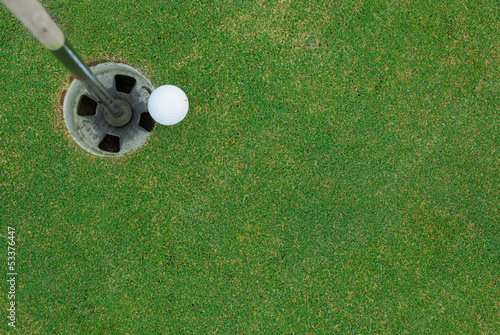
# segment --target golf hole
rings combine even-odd
[[[118,157],[140,148],[146,141],[155,126],[155,122],[149,113],[147,103],[150,95],[154,88],[147,78],[135,69],[125,64],[117,63],[102,63],[91,67],[94,74],[116,101],[122,101],[130,107],[131,113],[129,121],[122,124],[110,122],[104,108],[83,86],[78,80],[74,79],[64,97],[63,108],[63,118],[72,137],[79,146],[94,155],[106,157]]]

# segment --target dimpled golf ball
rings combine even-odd
[[[155,89],[150,96],[148,102],[148,109],[151,116],[155,121],[163,125],[173,125],[178,123],[184,119],[187,114],[189,107],[188,99],[185,93],[178,87],[171,85],[164,85]]]

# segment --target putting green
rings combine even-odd
[[[104,61],[129,64],[145,75],[155,87],[169,83],[185,90],[191,107],[184,121],[172,127],[156,126],[143,147],[121,158],[100,158],[85,152],[70,138],[62,117],[61,97],[72,81],[66,70],[0,5],[0,186],[0,214],[4,277],[7,281],[8,226],[16,228],[16,330],[8,325],[9,284],[4,281],[0,302],[4,315],[0,333],[39,334],[375,334],[495,334],[500,330],[499,280],[500,163],[499,114],[500,4],[496,1],[323,1],[135,1],[115,0],[67,2],[48,0],[42,1],[82,57],[91,65]]]

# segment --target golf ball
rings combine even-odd
[[[189,107],[188,99],[185,93],[178,87],[171,85],[164,85],[155,89],[150,96],[148,102],[148,109],[151,116],[155,121],[163,125],[173,125],[178,123],[184,119],[187,114]]]

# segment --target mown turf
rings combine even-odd
[[[500,5],[495,1],[286,1],[81,1],[77,3],[42,1],[87,62],[121,61],[140,69],[155,85],[174,84],[184,89],[190,98],[190,112],[183,122],[173,127],[157,126],[144,148],[120,159],[102,159],[86,153],[71,140],[62,121],[60,96],[69,83],[69,74],[1,6],[0,167],[2,237],[7,237],[7,225],[16,227],[18,234],[18,327],[12,331],[3,320],[2,330],[22,334],[371,334],[496,334],[500,332],[499,235],[500,164],[499,107]],[[7,307],[7,296],[1,293],[0,304]]]

